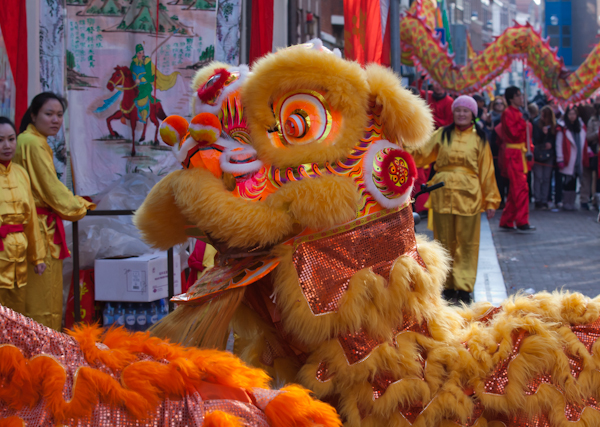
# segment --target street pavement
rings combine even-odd
[[[536,226],[537,230],[530,234],[520,234],[514,231],[510,232],[500,231],[498,227],[501,211],[489,222],[508,294],[513,294],[519,290],[532,289],[536,292],[563,289],[594,297],[600,294],[600,223],[596,222],[598,211],[590,211],[558,212],[535,210],[531,204],[530,211],[530,224]]]
[[[477,280],[474,293],[476,301],[487,300],[497,306],[503,295],[501,287],[505,287],[508,296],[520,290],[530,292],[551,291],[563,289],[594,297],[600,294],[600,223],[596,222],[598,211],[555,212],[535,210],[532,203],[530,213],[530,223],[538,228],[535,232],[528,234],[500,231],[498,226],[502,211],[498,211],[495,217],[488,223],[482,216],[480,259]],[[426,218],[417,227],[417,232],[433,238],[433,233],[426,229]],[[491,232],[493,239],[493,247],[485,237]],[[493,257],[497,257],[501,273],[497,269]]]

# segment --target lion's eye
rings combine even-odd
[[[290,145],[304,145],[325,140],[331,130],[332,122],[332,117],[327,103],[324,97],[320,93],[313,91],[300,91],[286,94],[276,103],[275,114],[280,125],[280,138],[286,143]]]
[[[306,113],[302,114],[300,111],[290,115],[287,119],[284,125],[284,130],[286,135],[293,138],[302,138],[307,132],[311,125],[307,121],[307,117]]]

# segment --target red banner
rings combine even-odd
[[[25,0],[2,0],[0,10],[0,29],[2,33],[16,89],[15,122],[17,129],[19,129],[21,119],[28,107],[28,71],[27,48],[27,31],[26,4]]]
[[[251,30],[251,39],[249,55],[249,64],[251,64],[256,60],[272,51],[273,39],[274,0],[252,0],[252,7]]]
[[[378,63],[382,63],[384,44],[382,17],[382,13],[380,0],[344,0],[344,7],[345,47],[345,55],[346,59],[355,60],[362,64],[373,62]],[[389,39],[389,26],[385,26],[388,39]],[[386,55],[389,55],[389,48],[386,48]],[[383,63],[389,63],[388,57]],[[384,21],[387,22],[387,16]]]
[[[100,319],[95,306],[95,294],[94,269],[89,269],[85,270],[80,270],[79,275],[80,297],[80,305],[81,321],[88,324],[96,323],[95,322]],[[72,279],[68,298],[65,319],[65,327],[71,329],[74,324],[74,292],[73,281]]]

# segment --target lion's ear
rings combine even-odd
[[[385,134],[390,141],[406,146],[418,147],[429,139],[433,129],[433,122],[431,112],[424,100],[402,87],[399,79],[391,70],[376,64],[371,64],[366,67],[367,80],[370,87],[370,93],[376,104],[382,108],[381,116]]]

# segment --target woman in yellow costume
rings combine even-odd
[[[4,117],[0,117],[0,188],[0,247],[0,304],[24,314],[26,313],[26,293],[30,288],[27,284],[27,260],[32,264],[32,269],[36,274],[41,275],[47,266],[44,264],[45,252],[41,236],[29,178],[26,171],[21,167],[12,163],[12,159],[15,153],[17,144],[16,130],[12,122]]]
[[[43,277],[36,276],[33,263],[28,265],[28,290],[26,300],[26,315],[43,324],[56,330],[61,330],[63,295],[62,260],[70,256],[67,246],[62,220],[76,221],[82,219],[86,214],[88,209],[94,209],[95,205],[81,197],[75,195],[58,179],[53,162],[52,150],[47,142],[47,137],[57,135],[62,125],[65,106],[63,99],[53,93],[44,92],[34,98],[22,121],[17,142],[17,150],[14,161],[25,169],[29,175],[43,242],[46,252],[45,262],[46,271]]]
[[[470,303],[477,273],[480,233],[480,212],[486,211],[488,219],[492,218],[501,200],[495,178],[492,153],[483,130],[476,126],[474,121],[477,116],[477,103],[471,96],[459,96],[452,105],[454,123],[436,131],[428,143],[423,147],[412,154],[418,167],[435,162],[436,173],[430,184],[444,182],[445,186],[431,194],[430,202],[432,207],[434,237],[448,249],[453,260],[452,269],[445,283],[444,298],[454,303],[461,302]]]

